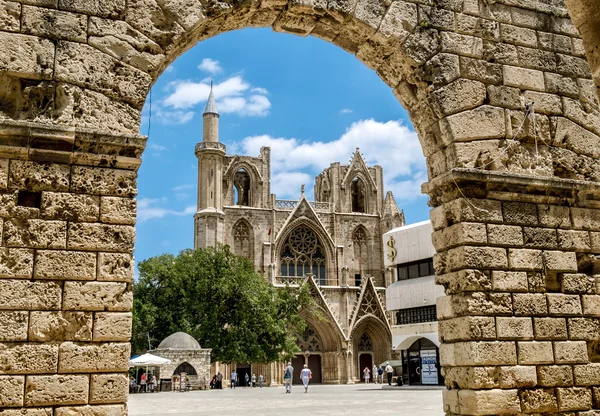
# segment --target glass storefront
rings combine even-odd
[[[444,383],[440,370],[439,359],[439,351],[436,345],[428,339],[422,338],[413,343],[408,349],[402,351],[402,362],[403,380],[404,384],[415,385],[440,385]]]

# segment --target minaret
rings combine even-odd
[[[211,89],[203,116],[203,141],[196,144],[195,154],[198,159],[198,189],[197,212],[194,217],[195,221],[194,248],[198,249],[216,245],[224,242],[224,214],[222,208],[222,186],[223,180],[222,176],[223,160],[226,153],[226,147],[219,142],[218,128],[219,118],[211,81]]]

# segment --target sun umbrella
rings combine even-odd
[[[171,364],[171,360],[156,356],[152,354],[148,353],[141,355],[130,360],[131,367],[159,366],[164,365]]]

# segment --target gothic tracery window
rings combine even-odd
[[[306,226],[302,225],[292,231],[284,244],[280,253],[281,271],[281,275],[289,277],[298,276],[300,277],[309,274],[313,274],[316,281],[323,285],[326,283],[326,260],[325,251],[314,232]]]
[[[248,173],[244,168],[240,168],[234,175],[234,181],[235,205],[249,206],[250,198],[249,199],[250,187],[250,177]]]
[[[245,221],[241,220],[236,223],[233,228],[234,252],[237,255],[246,257],[252,260],[252,256],[251,243],[252,243],[250,225]]]
[[[363,334],[359,340],[358,349],[358,351],[365,351],[365,352],[374,350],[373,349],[373,347],[371,339],[366,333],[363,333]]]
[[[297,341],[297,344],[302,352],[306,351],[313,352],[318,352],[322,351],[321,342],[318,336],[312,328],[307,327],[302,335],[300,335]]]
[[[352,237],[354,253],[354,259],[356,268],[355,273],[355,285],[358,286],[360,285],[361,279],[365,272],[368,268],[368,247],[367,243],[368,239],[366,231],[363,226],[358,226],[354,232]]]
[[[358,178],[354,178],[351,184],[352,212],[366,213],[366,206],[365,201],[366,193],[365,186],[362,180]]]

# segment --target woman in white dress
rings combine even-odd
[[[370,371],[368,367],[364,367],[366,368],[363,371],[363,375],[365,383],[367,384],[369,383],[370,375]]]
[[[305,393],[307,393],[307,392],[309,381],[312,377],[312,373],[310,369],[307,368],[309,367],[305,364],[301,372],[301,379],[305,389]]]

